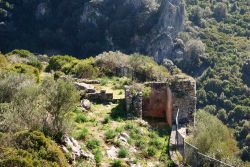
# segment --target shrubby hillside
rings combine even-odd
[[[206,1],[188,0],[186,3],[187,16],[186,14],[186,32],[181,33],[180,36],[183,40],[188,42],[191,39],[201,40],[204,45],[205,58],[201,56],[197,56],[197,61],[196,66],[186,66],[178,65],[186,72],[197,77],[198,95],[198,108],[202,108],[206,111],[214,115],[215,115],[227,125],[235,130],[235,134],[241,149],[241,156],[243,160],[250,160],[250,146],[248,140],[250,132],[250,113],[249,96],[250,98],[249,79],[250,39],[249,41],[250,33],[250,0],[232,1],[227,0],[221,1]],[[206,70],[199,71],[204,68]]]
[[[6,56],[0,55],[0,67],[11,71],[31,74],[36,77],[34,82],[39,82],[44,76],[40,75],[42,68],[48,72],[54,72],[56,78],[64,73],[77,77],[95,77],[105,75],[112,76],[118,65],[136,69],[138,80],[158,79],[164,76],[168,76],[171,72],[158,66],[150,59],[137,55],[134,59],[126,57],[122,53],[116,54],[104,53],[98,56],[96,61],[92,58],[81,60],[68,56],[56,56],[49,59],[45,57],[37,57],[26,51],[14,50],[16,48],[23,48],[38,52],[69,54],[80,57],[96,56],[103,51],[114,50],[120,50],[126,53],[140,52],[147,53],[168,68],[169,61],[163,59],[167,57],[184,72],[196,78],[197,82],[198,108],[210,113],[220,119],[227,127],[232,128],[240,149],[239,154],[244,161],[250,161],[250,88],[250,13],[250,0],[183,0],[176,4],[173,0],[167,1],[172,3],[176,8],[166,5],[163,11],[160,5],[162,0],[134,0],[78,1],[28,1],[0,0],[0,50],[5,53],[14,51]],[[172,8],[178,17],[173,17],[169,20],[164,18]],[[154,56],[157,51],[166,57]],[[183,3],[185,7],[185,13],[180,9]],[[177,31],[171,32],[171,27],[175,27]],[[142,60],[147,62],[147,66],[143,64]],[[163,50],[168,50],[167,55]],[[148,48],[153,52],[147,52]],[[168,37],[169,33],[174,35]],[[174,73],[179,71],[174,69]],[[161,46],[170,46],[171,48]],[[143,47],[152,45],[152,47]]]

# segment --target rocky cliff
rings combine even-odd
[[[2,20],[0,27],[0,50],[6,52],[16,48],[22,48],[31,50],[34,52],[41,52],[51,54],[69,54],[76,55],[80,57],[92,56],[104,51],[113,50],[120,50],[126,53],[138,52],[152,56],[159,62],[166,57],[170,57],[174,44],[174,40],[177,34],[183,29],[184,15],[184,6],[180,0],[79,0],[69,1],[65,0],[59,1],[42,0],[34,1],[22,0],[10,3],[9,8],[0,6],[6,12],[4,16],[1,16]]]

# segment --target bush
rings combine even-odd
[[[122,161],[120,160],[114,160],[112,164],[112,167],[123,167],[124,166]]]
[[[45,137],[43,133],[35,131],[33,132],[23,131],[13,135],[7,134],[0,138],[2,144],[0,148],[0,155],[1,159],[0,162],[0,166],[12,167],[13,166],[29,166],[48,167],[52,166],[56,167],[59,166],[63,167],[67,167],[68,165],[67,161],[64,155],[58,146],[50,139]],[[9,137],[12,141],[7,141]]]
[[[0,68],[6,68],[7,67],[9,63],[6,57],[0,53]]]
[[[60,71],[56,71],[54,74],[54,79],[57,80],[62,76],[64,75],[64,73]]]
[[[100,141],[96,139],[92,139],[87,142],[87,147],[92,150],[97,149],[100,145]]]
[[[106,116],[103,121],[103,124],[108,124],[109,123],[111,119],[110,116]]]
[[[15,55],[13,54],[19,55],[19,56],[24,58],[28,58],[35,55],[32,54],[32,53],[27,50],[16,50],[18,49],[14,50],[7,54],[10,55]]]
[[[101,164],[100,163],[103,157],[102,153],[100,149],[96,149],[98,150],[94,151],[94,157],[97,164]]]
[[[47,114],[47,119],[49,119],[49,122],[44,126],[43,127],[44,132],[49,135],[51,136],[55,136],[69,132],[70,128],[70,124],[71,118],[69,114],[73,109],[75,106],[77,102],[79,102],[80,98],[78,93],[74,86],[70,83],[66,82],[62,80],[55,81],[51,79],[45,79],[41,85],[41,90],[43,94],[46,98],[45,102],[46,106],[45,106],[48,116]]]
[[[226,4],[220,2],[215,6],[214,11],[214,16],[218,22],[219,21],[220,21],[224,19],[225,17],[226,19],[227,13],[227,8]]]
[[[149,142],[149,145],[156,147],[158,149],[163,149],[161,148],[165,145],[164,144],[159,138],[153,138],[155,139],[151,139]]]
[[[89,132],[88,133],[88,129],[84,128],[78,133],[77,138],[77,139],[82,140],[82,139],[85,140]]]
[[[146,155],[149,157],[155,156],[157,151],[156,148],[155,148],[151,146],[146,150]]]
[[[113,130],[109,130],[105,132],[105,136],[106,140],[109,140],[115,138],[115,136],[118,134]]]
[[[78,62],[71,71],[71,73],[75,75],[76,77],[81,78],[95,78],[98,74],[98,70],[94,65],[94,58],[89,58]]]
[[[64,56],[55,56],[51,57],[49,61],[49,65],[47,66],[46,71],[61,71],[66,73],[66,74],[68,73],[67,69],[69,68],[73,68],[74,65],[77,60],[76,58],[66,55]]]
[[[83,123],[88,121],[87,117],[83,114],[81,113],[77,113],[76,118],[75,116],[75,121],[78,123]]]
[[[124,147],[123,147],[119,150],[118,155],[118,157],[121,158],[126,158],[128,155],[129,154],[127,149]]]
[[[196,125],[192,131],[193,131],[193,135],[190,141],[193,144],[204,154],[207,154],[212,156],[219,160],[221,160],[224,158],[233,159],[235,155],[236,155],[238,151],[237,144],[233,137],[232,132],[219,120],[215,117],[201,110],[198,110],[195,116],[196,124]]]

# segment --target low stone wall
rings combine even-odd
[[[113,101],[113,93],[107,93],[107,92],[103,90],[100,92],[93,93],[89,93],[85,94],[85,97],[83,97],[91,101],[102,102],[108,102]]]

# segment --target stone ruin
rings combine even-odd
[[[125,86],[125,92],[126,110],[129,117],[149,118],[158,119],[166,123],[171,127],[175,120],[178,109],[179,111],[179,124],[186,124],[193,121],[193,114],[196,109],[196,82],[193,78],[186,76],[177,75],[169,81],[165,82],[152,82],[144,83],[145,86],[151,88],[150,92],[149,97],[143,97],[141,92],[134,92],[130,86]]]
[[[100,101],[102,102],[106,102],[113,101],[113,93],[107,93],[106,90],[101,90],[100,92],[96,92],[96,90],[94,86],[93,85],[82,82],[75,82],[75,85],[78,90],[82,90],[84,92],[80,94],[82,99],[87,99],[91,101],[100,102]],[[94,81],[90,81],[93,83],[94,83]]]

